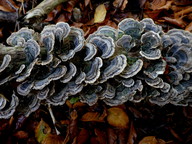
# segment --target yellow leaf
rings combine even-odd
[[[140,144],[158,144],[158,142],[156,138],[154,137],[156,136],[147,136],[143,138],[139,143]]]
[[[128,115],[127,115],[123,109],[116,107],[112,107],[114,108],[110,108],[109,107],[108,112],[107,120],[110,125],[121,128],[126,128],[128,127],[129,119]]]
[[[97,112],[88,112],[83,115],[81,119],[81,121],[87,121],[92,122],[90,121],[100,122],[104,122],[104,120],[107,115],[106,110],[103,110],[105,111],[101,114]]]
[[[100,23],[104,21],[106,16],[106,14],[107,12],[104,4],[102,4],[98,6],[95,11],[94,18],[94,23]]]
[[[35,130],[35,136],[38,142],[41,143],[45,140],[47,136],[51,133],[51,129],[47,123],[45,123],[42,119],[37,126]]]

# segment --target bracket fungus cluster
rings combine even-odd
[[[39,33],[27,28],[23,28],[16,32],[11,34],[7,41],[8,46],[0,45],[0,118],[9,118],[15,111],[23,114],[27,116],[32,112],[38,109],[41,104],[63,105],[67,99],[73,96],[79,97],[80,101],[89,105],[94,105],[99,99],[108,105],[113,106],[119,105],[129,101],[137,103],[143,100],[147,100],[155,104],[162,106],[169,103],[184,106],[189,105],[192,100],[191,92],[192,88],[192,34],[183,30],[173,29],[164,34],[161,27],[155,24],[151,19],[147,18],[140,21],[128,18],[120,22],[117,29],[107,26],[100,27],[98,30],[85,39],[83,31],[79,28],[71,27],[66,23],[60,22],[55,25],[48,25]]]

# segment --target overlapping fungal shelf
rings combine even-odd
[[[48,25],[39,33],[27,28],[23,28],[16,32],[11,34],[7,41],[8,46],[0,45],[0,118],[9,118],[15,112],[23,114],[27,116],[39,108],[40,104],[63,105],[67,100],[73,96],[79,97],[81,102],[86,103],[91,106],[101,100],[110,106],[115,106],[130,101],[137,103],[146,100],[161,106],[170,103],[175,105],[188,106],[192,100],[191,92],[192,88],[192,34],[183,30],[173,29],[164,34],[161,27],[155,24],[152,19],[147,18],[140,21],[128,18],[120,22],[117,29],[107,26],[101,27],[85,40],[83,31],[79,28],[71,27],[66,23],[60,22],[55,25]]]

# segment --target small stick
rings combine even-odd
[[[52,108],[51,110],[51,106],[52,105],[48,104],[48,109],[52,120],[56,131],[57,136],[58,135],[60,135],[60,133],[57,129],[55,125],[56,121],[54,116],[53,113]]]
[[[50,12],[58,5],[64,2],[69,1],[67,0],[43,0],[41,3],[34,8],[27,12],[25,18],[24,16],[24,21],[25,21],[29,23],[30,20],[33,20],[37,22],[42,20],[42,18]]]

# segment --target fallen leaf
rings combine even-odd
[[[140,144],[166,144],[166,142],[164,140],[160,139],[158,139],[154,136],[147,136],[143,138],[139,143]]]
[[[122,129],[124,130],[121,129],[118,133],[118,144],[126,144],[127,142],[127,138],[128,134],[127,133],[127,129]]]
[[[167,22],[176,26],[183,28],[186,26],[186,22],[182,21],[184,20],[180,18],[174,18],[166,17],[162,17],[165,21],[166,22]]]
[[[3,36],[3,27],[1,27],[0,30],[0,38],[4,37]]]
[[[135,141],[137,137],[137,134],[133,124],[133,122],[131,122],[129,130],[128,140],[128,144],[134,144]]]
[[[90,2],[90,0],[84,0],[85,8]]]
[[[161,7],[165,5],[166,4],[166,0],[153,0],[150,4],[149,8],[153,10],[156,10]]]
[[[70,139],[73,139],[77,136],[78,132],[78,124],[77,126],[78,119],[77,121],[78,115],[76,110],[73,110],[70,114],[71,120],[70,118],[70,123],[68,127],[68,128]]]
[[[156,136],[147,136],[143,138],[139,143],[140,144],[158,144],[158,142],[156,138],[154,137]]]
[[[124,0],[114,0],[113,5],[113,6],[117,8],[121,7],[122,4]]]
[[[184,15],[192,12],[192,7],[188,7],[190,8],[184,9],[182,10],[174,14],[174,15],[176,18]]]
[[[14,132],[14,136],[18,138],[19,139],[24,139],[28,138],[28,133],[24,131],[20,130],[22,131],[17,131],[15,134]]]
[[[51,134],[51,129],[47,123],[46,123],[42,120],[41,120],[35,130],[35,136],[38,142],[41,143],[44,141],[47,136],[49,136],[50,132]]]
[[[107,12],[104,4],[102,4],[98,6],[95,11],[94,18],[94,23],[100,23],[104,21],[106,16],[106,14]]]
[[[161,7],[158,8],[158,10],[164,10],[162,9],[169,10],[171,8],[172,4],[173,1],[167,1],[165,5]]]
[[[16,12],[19,8],[15,3],[13,0],[1,0],[0,3],[0,10],[8,12]]]
[[[128,128],[129,118],[128,116],[123,109],[115,107],[111,108],[108,109],[108,113],[107,120],[109,124],[115,127],[122,128]]]
[[[106,137],[107,139],[105,131],[102,131],[96,128],[95,130],[94,128],[95,135],[97,136],[96,139],[99,143],[100,144],[106,144],[107,143],[106,139],[107,141]]]
[[[104,120],[107,115],[106,110],[103,110],[105,111],[101,114],[98,112],[88,112],[83,115],[81,119],[81,121],[91,122],[95,121],[93,122],[104,122]]]
[[[88,129],[87,131],[84,127],[83,130],[82,128],[79,134],[78,134],[77,138],[76,142],[77,140],[77,144],[83,144],[88,140],[89,136]]]
[[[42,142],[41,144],[67,144],[64,142],[64,138],[63,137],[58,135],[48,134]]]
[[[128,3],[128,0],[124,0],[122,6],[121,4],[121,8],[119,9],[124,10],[125,9]]]
[[[116,134],[114,129],[110,128],[108,128],[107,131],[107,135],[108,139],[107,137],[108,144],[117,144],[117,134]]]
[[[76,108],[86,106],[86,104],[79,101],[73,104],[73,108]]]
[[[185,29],[187,31],[192,32],[192,22],[188,24]]]
[[[174,0],[174,3],[177,5],[187,5],[192,4],[192,1],[190,0]]]

